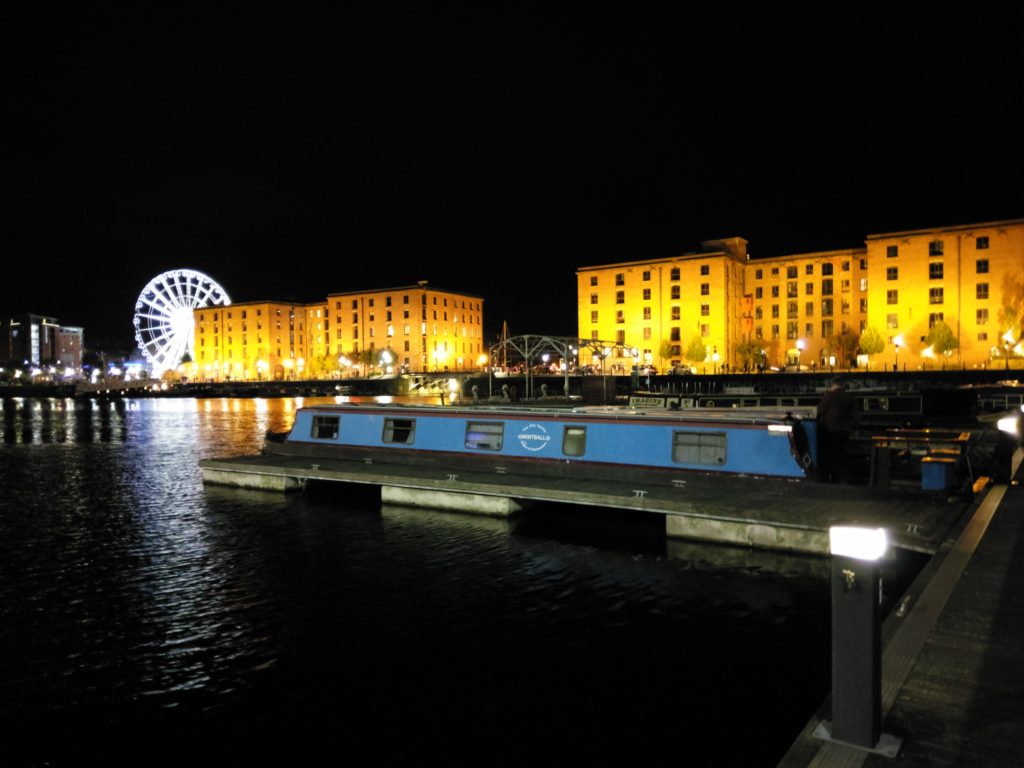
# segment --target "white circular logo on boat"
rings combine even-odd
[[[543,450],[551,439],[546,430],[541,424],[531,423],[521,430],[518,436],[520,443],[524,449],[535,452]]]

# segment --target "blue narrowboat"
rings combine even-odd
[[[299,409],[291,431],[280,441],[268,441],[265,450],[268,454],[356,460],[394,464],[411,464],[545,476],[608,479],[610,472],[622,480],[636,476],[669,482],[680,473],[695,472],[801,479],[812,473],[816,454],[814,409],[705,409],[700,411],[642,410],[618,407],[545,408],[345,405],[319,405]]]

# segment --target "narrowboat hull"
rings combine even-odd
[[[625,408],[586,408],[564,409],[412,406],[324,405],[300,409],[286,440],[266,442],[267,454],[436,467],[451,470],[465,469],[544,477],[644,479],[669,484],[688,473],[754,476],[803,479],[813,474],[816,430],[811,409],[709,412],[647,412]]]

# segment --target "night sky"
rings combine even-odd
[[[483,295],[489,342],[507,319],[512,333],[576,333],[575,267],[672,255],[695,249],[705,239],[743,235],[755,257],[861,245],[868,233],[1024,216],[1022,9],[987,11],[976,4],[949,16],[896,14],[886,5],[859,4],[846,10],[718,4],[720,12],[677,4],[675,12],[560,10],[549,4],[457,6],[361,4],[359,9],[281,2],[274,11],[252,3],[12,3],[3,12],[3,272],[0,313],[44,312],[86,329],[86,342],[129,343],[135,298],[149,279],[165,269],[187,267],[208,272],[238,301],[252,299],[317,300],[334,291],[389,287],[422,280]]]

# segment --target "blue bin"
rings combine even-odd
[[[921,461],[921,486],[923,491],[944,491],[953,487],[956,470],[956,460],[952,458],[943,456],[925,456]]]

